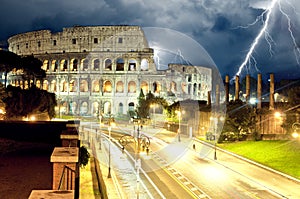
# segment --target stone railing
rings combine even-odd
[[[80,144],[78,132],[79,125],[79,121],[69,121],[66,125],[66,130],[61,133],[61,147],[55,147],[53,151],[51,156],[50,161],[53,165],[53,173],[52,190],[32,190],[29,199],[50,198],[79,199],[79,175],[80,177],[79,168],[79,150]]]

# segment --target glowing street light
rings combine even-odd
[[[153,114],[152,113],[153,117],[152,115],[153,119],[153,128],[155,128],[155,108],[156,104],[151,104],[150,107],[152,108]]]
[[[111,178],[111,133],[112,127],[114,127],[117,125],[113,122],[113,118],[110,117],[109,120],[108,124],[109,140],[109,163],[108,174],[108,178]]]
[[[180,134],[181,132],[181,125],[180,124],[182,112],[178,110],[176,110],[175,113],[176,113],[178,117],[179,125],[177,132],[178,136],[178,142],[181,142]]]
[[[220,117],[210,117],[210,120],[213,121],[214,125],[214,141],[215,139],[214,148],[214,160],[217,160],[217,146],[216,148],[217,140],[217,133],[218,123],[219,121],[223,121],[226,119],[222,116]]]
[[[298,138],[299,136],[298,129],[300,129],[300,123],[296,122],[292,124],[292,129],[295,131],[292,133],[292,137],[294,138]],[[298,124],[298,128],[297,126]]]
[[[101,135],[102,131],[101,133],[102,118],[101,111],[99,111],[99,132],[100,136],[99,143],[99,148],[101,151]]]

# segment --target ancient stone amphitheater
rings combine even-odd
[[[157,96],[164,97],[170,102],[187,99],[202,100],[207,100],[207,94],[211,89],[211,78],[212,74],[211,69],[203,67],[197,67],[170,63],[167,70],[157,70],[154,58],[154,50],[149,47],[147,40],[141,27],[137,26],[74,26],[76,27],[65,28],[60,32],[52,32],[49,30],[43,30],[23,33],[10,37],[8,41],[9,45],[9,50],[19,55],[33,55],[38,58],[43,62],[42,68],[46,70],[47,78],[35,80],[37,87],[47,90],[56,94],[59,105],[57,111],[61,114],[88,116],[97,116],[100,114],[109,114],[118,115],[127,114],[129,110],[134,110],[137,104],[137,99],[142,90],[145,95],[150,92]],[[12,73],[10,77],[10,84],[26,89],[30,83],[21,79],[16,73]]]

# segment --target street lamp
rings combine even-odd
[[[178,136],[178,142],[182,141],[181,140],[180,137],[181,129],[180,125],[181,117],[181,113],[182,115],[181,111],[176,110],[175,113],[176,113],[178,117],[179,125],[177,132]]]
[[[224,117],[222,116],[220,117],[210,117],[210,120],[213,121],[214,125],[214,141],[215,139],[214,146],[214,160],[217,160],[217,148],[216,146],[217,142],[217,138],[218,122],[220,121],[224,121]]]
[[[152,115],[153,119],[153,128],[155,128],[155,104],[151,104],[150,107],[152,108],[153,114],[152,113],[153,117]]]
[[[299,137],[298,130],[299,128],[300,130],[300,123],[296,122],[292,124],[293,133],[292,134],[293,139],[294,138],[298,138]],[[297,127],[298,124],[299,127]]]
[[[99,111],[99,132],[100,136],[99,143],[99,148],[101,151],[101,135],[102,131],[101,133],[102,118],[101,111]]]
[[[115,125],[115,124],[112,119],[114,119],[110,117],[108,123],[109,140],[109,163],[108,174],[108,178],[111,178],[111,133],[112,127],[116,126]]]

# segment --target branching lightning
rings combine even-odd
[[[285,11],[284,10],[281,4],[281,0],[272,0],[272,1],[269,6],[262,14],[257,17],[255,21],[247,26],[242,27],[241,25],[240,28],[247,28],[256,24],[261,21],[263,25],[258,34],[255,38],[248,51],[244,60],[240,66],[236,75],[240,75],[244,68],[246,68],[255,67],[256,71],[259,71],[257,67],[257,63],[253,54],[259,42],[263,36],[269,46],[269,52],[271,56],[275,53],[272,49],[273,44],[275,44],[268,30],[271,17],[276,8],[275,6],[278,5],[278,11],[286,18],[287,22],[287,30],[293,43],[294,47],[294,52],[296,59],[298,65],[300,65],[300,50],[297,44],[292,28],[292,24],[291,19],[287,12]],[[295,9],[291,3],[287,0],[285,0],[285,3],[295,10]]]
[[[292,27],[291,20],[288,14],[282,9],[281,3],[279,0],[279,4],[278,2],[280,12],[286,17],[288,24],[288,30],[294,46],[294,52],[296,59],[298,65],[300,65],[300,50],[298,46],[292,30]],[[287,1],[290,6],[292,6],[290,2]]]
[[[248,63],[250,67],[252,64],[250,63],[254,62],[255,63],[254,65],[257,70],[256,63],[256,61],[252,54],[253,54],[254,51],[259,42],[263,35],[265,35],[265,38],[269,36],[270,36],[267,31],[268,26],[270,19],[270,17],[273,11],[274,7],[277,2],[277,0],[273,0],[271,3],[271,4],[256,20],[252,25],[260,20],[263,22],[263,26],[254,40],[254,41],[251,45],[249,50],[244,60],[240,66],[238,72],[235,74],[239,76],[245,66],[246,68]],[[263,19],[266,14],[266,17],[265,22]],[[268,42],[269,44],[270,47],[272,45]],[[268,39],[266,40],[269,41]],[[268,34],[265,34],[266,33]]]

